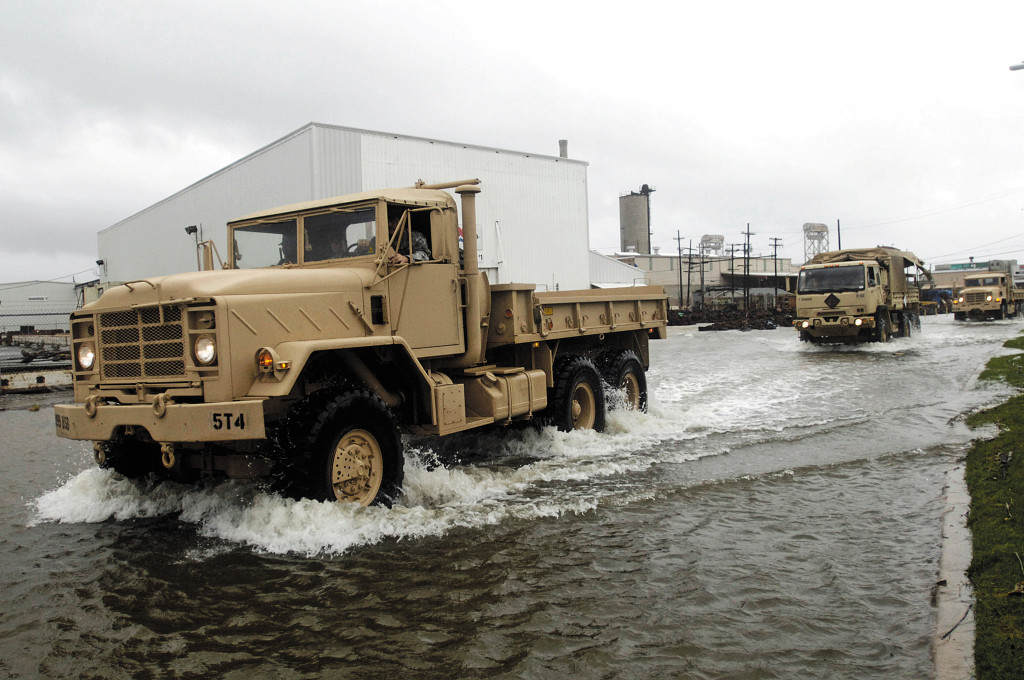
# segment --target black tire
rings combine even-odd
[[[602,378],[607,385],[616,390],[622,390],[625,396],[624,407],[628,410],[646,412],[648,405],[648,392],[645,372],[639,356],[632,350],[620,350],[606,353],[599,359],[598,366]]]
[[[364,389],[349,389],[329,399],[314,417],[300,445],[299,464],[290,466],[293,492],[316,500],[354,502],[363,505],[380,504],[388,506],[400,495],[404,475],[402,445],[396,418],[376,395]]]
[[[554,387],[549,391],[546,415],[543,422],[555,426],[562,431],[570,431],[576,429],[592,429],[599,432],[603,431],[605,426],[605,397],[601,377],[593,362],[588,358],[576,355],[570,355],[557,360],[554,370]]]
[[[959,321],[965,321],[966,319],[966,313],[964,312],[954,312],[954,320]]]
[[[147,442],[119,434],[113,439],[104,443],[104,459],[100,467],[106,469],[111,469],[129,479],[142,479],[162,470],[160,446],[154,442]]]
[[[1000,306],[1001,307],[999,311],[997,319],[1002,320],[1008,318],[1007,307],[1005,303]]]
[[[875,341],[881,343],[887,343],[891,333],[891,327],[888,313],[883,311],[878,313],[876,316],[876,324],[874,338]]]

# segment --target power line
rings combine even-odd
[[[971,249],[958,251],[942,255],[929,257],[928,260],[934,260],[946,257],[951,257],[960,255],[964,253],[971,253],[973,254],[976,249],[982,248],[1000,243],[1024,236],[1024,234],[1017,234],[1006,238],[987,243],[974,246]]]
[[[26,282],[15,285],[0,284],[0,290],[12,290],[32,286],[41,283],[54,283],[59,282],[63,279],[70,278],[87,272],[94,271],[97,267],[92,267],[85,270],[51,279]]]

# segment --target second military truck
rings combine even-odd
[[[881,246],[874,248],[831,251],[817,254],[799,270],[796,297],[796,310],[793,323],[802,340],[814,343],[830,343],[887,342],[891,336],[910,336],[913,327],[919,327],[920,295],[916,272],[921,272],[930,277],[921,260],[911,253],[894,248]],[[906,269],[916,268],[909,277]]]
[[[188,479],[202,474],[232,477],[274,476],[294,495],[363,504],[388,503],[400,494],[403,477],[402,431],[443,436],[484,426],[534,419],[563,429],[604,428],[606,383],[622,389],[628,407],[645,409],[649,339],[666,337],[667,299],[661,287],[541,292],[528,284],[491,285],[478,267],[475,206],[477,180],[463,182],[375,191],[268,210],[228,223],[228,261],[223,271],[205,271],[132,281],[113,288],[71,317],[75,403],[55,406],[56,430],[61,437],[92,441],[97,462],[134,478],[155,473]],[[463,198],[461,239],[456,204],[449,187]]]
[[[993,271],[966,275],[964,286],[953,300],[954,319],[962,321],[969,319],[979,320],[990,319],[1002,319],[1018,316],[1024,303],[1024,291],[1015,288],[1011,267],[1007,266],[1005,271]]]

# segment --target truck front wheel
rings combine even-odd
[[[301,447],[310,458],[294,470],[298,471],[305,467],[306,483],[298,485],[302,493],[316,500],[352,502],[365,506],[376,504],[390,505],[400,492],[403,479],[403,461],[401,440],[395,418],[379,398],[368,391],[358,389],[345,392],[330,400],[315,419]]]
[[[621,390],[624,395],[624,407],[629,410],[646,412],[648,399],[646,378],[643,366],[636,352],[628,350],[610,352],[601,357],[599,364],[603,380],[614,389]]]
[[[102,444],[103,456],[97,456],[97,461],[102,468],[111,469],[129,479],[141,479],[161,470],[160,458],[161,454],[159,445],[152,442],[142,441],[133,437],[119,434],[114,438]]]
[[[600,432],[605,428],[605,397],[601,377],[593,362],[588,358],[581,356],[568,356],[558,361],[555,367],[554,387],[549,398],[550,423],[563,431],[570,431],[576,429],[593,429]]]
[[[888,313],[883,312],[879,312],[876,320],[875,341],[882,343],[888,342],[891,330]]]

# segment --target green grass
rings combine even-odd
[[[1012,594],[1024,580],[1024,395],[1019,395],[994,408],[974,414],[967,421],[971,427],[995,423],[1000,429],[1000,435],[993,440],[976,442],[966,457],[966,479],[971,498],[969,525],[973,535],[973,557],[968,573],[975,590],[976,639],[975,644],[976,677],[980,680],[1024,679],[1024,593]],[[1002,380],[1013,386],[1024,388],[1024,353],[992,358],[979,378],[987,380]],[[1024,336],[1005,342],[1006,347],[1024,350]]]

